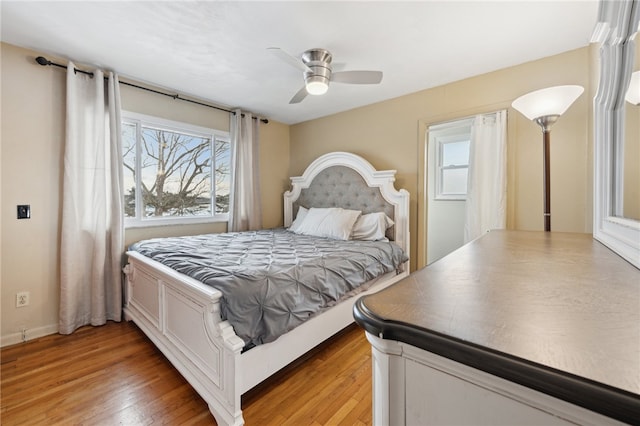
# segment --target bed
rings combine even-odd
[[[291,190],[284,193],[284,226],[290,229],[301,211],[315,212],[337,209],[362,211],[361,215],[379,215],[383,212],[393,225],[385,230],[384,238],[404,251],[406,257],[393,269],[367,282],[357,290],[349,291],[326,307],[278,337],[260,338],[248,344],[248,339],[243,332],[236,334],[227,312],[226,293],[202,282],[182,272],[143,254],[144,250],[127,252],[128,262],[125,268],[125,319],[134,321],[208,404],[210,410],[219,425],[242,425],[241,395],[354,321],[352,311],[356,297],[349,296],[370,294],[384,288],[408,275],[409,237],[409,195],[407,191],[394,189],[395,170],[376,171],[370,163],[355,154],[336,152],[321,156],[310,164],[301,177],[291,177]],[[250,238],[292,238],[290,230],[280,229],[273,231],[256,231],[247,234]],[[224,236],[236,238],[237,234],[231,233]],[[240,275],[236,270],[230,275]]]

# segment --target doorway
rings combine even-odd
[[[463,245],[465,213],[469,158],[469,151],[471,140],[471,127],[473,123],[473,118],[460,120],[429,126],[427,134],[427,167],[426,171],[427,181],[427,266]]]
[[[426,192],[427,231],[426,240],[426,264],[429,265],[470,241],[493,229],[502,229],[506,227],[506,110],[475,116],[428,126],[426,134],[426,157],[424,175],[427,179]]]

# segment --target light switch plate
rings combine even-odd
[[[30,205],[18,205],[17,208],[17,219],[29,219],[30,217]]]

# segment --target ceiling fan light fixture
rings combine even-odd
[[[295,94],[290,100],[288,104],[297,104],[304,100],[307,95],[322,95],[327,92],[331,81],[338,83],[355,84],[380,84],[383,74],[381,71],[360,70],[346,71],[339,72],[334,74],[331,67],[332,55],[328,50],[319,48],[311,49],[304,52],[301,56],[301,58],[297,58],[276,47],[271,47],[267,49],[292,66],[299,69],[303,72],[304,84]]]
[[[328,90],[329,85],[327,79],[321,76],[310,76],[306,81],[306,88],[307,92],[311,95],[321,95],[325,94]]]

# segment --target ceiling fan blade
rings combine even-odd
[[[305,65],[302,60],[293,56],[281,49],[277,47],[270,47],[266,49],[275,55],[285,62],[301,70],[302,71],[306,71],[311,72],[310,68]]]
[[[289,104],[295,104],[299,103],[306,97],[308,93],[306,89],[306,86],[303,86],[292,98],[289,102]]]
[[[331,81],[337,83],[360,84],[377,84],[381,82],[383,75],[382,71],[344,71],[340,72],[336,72],[332,73]]]

